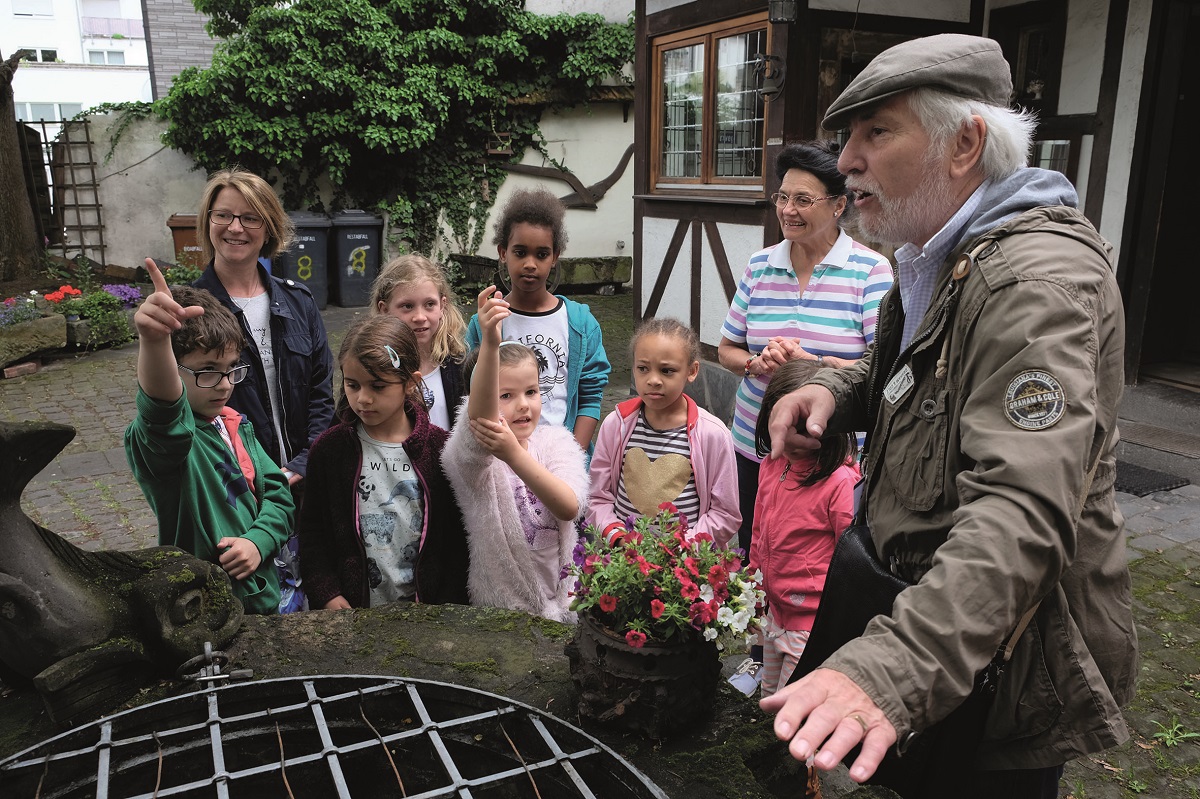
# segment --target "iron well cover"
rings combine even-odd
[[[53,798],[254,797],[432,798],[569,797],[666,797],[665,793],[607,746],[575,727],[533,707],[494,694],[442,682],[372,676],[323,676],[267,680],[198,691],[117,714],[54,737],[0,762],[0,794],[7,798]]]

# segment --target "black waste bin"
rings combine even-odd
[[[274,261],[274,274],[282,278],[294,280],[308,287],[320,309],[325,309],[328,301],[329,287],[328,268],[330,219],[323,213],[301,212],[288,212],[296,231],[288,250],[279,252]]]
[[[333,261],[330,273],[330,288],[333,303],[343,307],[362,306],[369,304],[371,285],[379,273],[382,224],[382,219],[367,212],[359,210],[347,210],[333,214],[331,222],[334,228]]]

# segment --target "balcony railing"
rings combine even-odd
[[[111,36],[118,34],[126,38],[141,39],[145,38],[142,19],[111,18],[105,17],[81,17],[82,36]]]

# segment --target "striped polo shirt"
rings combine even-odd
[[[816,269],[801,297],[798,280],[790,264],[790,243],[786,241],[755,253],[748,264],[721,330],[723,337],[745,346],[753,355],[761,352],[772,337],[781,336],[799,339],[802,346],[811,354],[849,359],[862,358],[873,339],[879,303],[893,282],[892,266],[884,256],[854,241],[844,230]],[[735,452],[758,463],[754,444],[754,432],[768,377],[756,376],[743,379],[737,392],[732,432]]]

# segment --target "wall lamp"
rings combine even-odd
[[[797,17],[797,12],[798,0],[768,0],[768,16],[769,22],[777,24],[785,24],[794,22]]]

